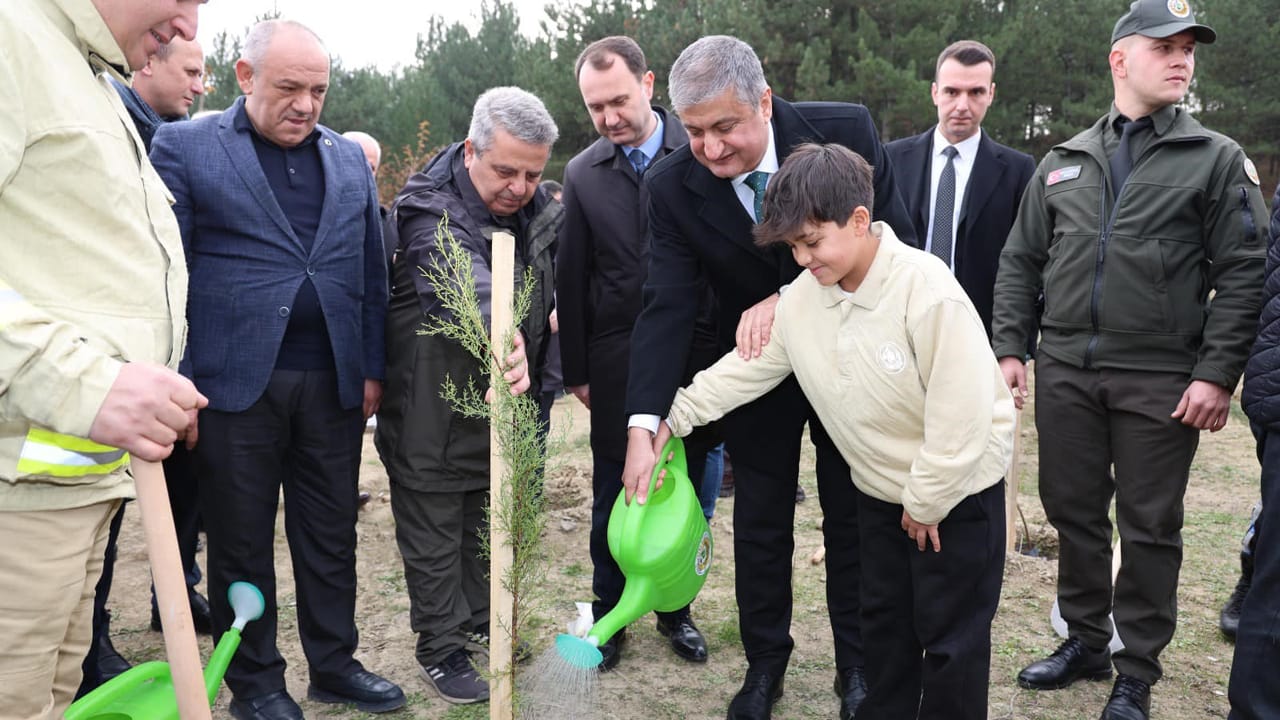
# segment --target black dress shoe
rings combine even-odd
[[[210,606],[207,599],[193,588],[189,588],[188,592],[193,628],[196,634],[213,635],[213,625]],[[162,622],[157,605],[152,603],[150,626],[152,630],[158,632],[162,631]]]
[[[318,702],[352,705],[361,711],[373,713],[387,712],[403,707],[406,702],[405,695],[399,686],[363,668],[348,674],[333,675],[312,673],[307,697]]]
[[[669,616],[665,618],[659,616],[656,625],[657,631],[668,638],[673,651],[680,657],[692,662],[707,662],[708,652],[705,639],[693,622],[688,612],[673,617]]]
[[[1242,575],[1225,605],[1222,609],[1220,615],[1220,628],[1223,635],[1229,639],[1236,640],[1243,603],[1249,591],[1251,584],[1251,579]]]
[[[856,712],[867,696],[867,686],[865,672],[863,666],[857,666],[848,671],[837,673],[834,689],[836,694],[841,699],[839,715],[840,720],[852,720]]]
[[[1149,720],[1150,700],[1150,685],[1130,675],[1118,674],[1108,701],[1099,720]]]
[[[194,631],[199,634],[213,635],[213,625],[211,613],[211,608],[207,599],[193,588],[188,591]]]
[[[1112,676],[1112,670],[1109,649],[1095,650],[1089,648],[1077,638],[1069,638],[1060,645],[1058,649],[1047,658],[1030,664],[1019,673],[1016,680],[1020,686],[1027,689],[1048,690],[1065,688],[1080,679],[1103,680]]]
[[[772,705],[783,695],[783,674],[774,675],[763,671],[748,670],[742,687],[732,700],[728,709],[727,720],[770,720]]]
[[[626,643],[625,628],[620,630],[612,637],[604,643],[598,648],[602,656],[602,660],[598,668],[602,671],[607,671],[616,667],[620,660],[622,652],[622,646]]]
[[[269,694],[245,699],[235,698],[231,701],[229,709],[232,717],[238,720],[305,720],[301,709],[285,690],[280,690]]]
[[[127,671],[132,667],[130,663],[122,657],[114,647],[108,634],[104,632],[99,639],[97,661],[98,670],[103,682],[111,679]]]

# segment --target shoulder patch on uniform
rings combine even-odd
[[[1243,162],[1243,168],[1246,175],[1255,185],[1260,185],[1260,181],[1256,166],[1253,161],[1246,157]]]
[[[1074,165],[1057,169],[1049,173],[1046,179],[1046,186],[1052,186],[1061,182],[1077,179],[1081,175],[1082,166],[1078,165]]]

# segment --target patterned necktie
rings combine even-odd
[[[1151,118],[1147,116],[1137,120],[1129,121],[1121,118],[1122,126],[1121,139],[1115,151],[1110,158],[1110,166],[1112,182],[1113,198],[1117,198],[1131,171],[1133,162],[1130,145],[1130,140],[1132,136],[1141,130],[1152,126]]]
[[[950,267],[952,258],[954,210],[955,206],[956,178],[954,162],[958,152],[954,146],[948,146],[942,150],[947,159],[938,181],[931,234],[931,252]]]
[[[754,211],[755,221],[758,223],[762,221],[763,201],[770,173],[759,171],[754,171],[744,179],[744,183],[754,191]]]
[[[632,148],[627,153],[628,158],[639,177],[643,175],[649,163],[649,159],[640,148]]]

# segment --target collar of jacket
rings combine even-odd
[[[132,72],[122,50],[98,11],[90,0],[38,0],[37,4],[48,16],[65,36],[78,47],[95,74],[99,72],[106,72],[122,82],[128,83]]]
[[[651,165],[688,142],[687,135],[676,116],[659,105],[651,105],[651,109],[661,116],[663,124],[662,154],[649,160]],[[604,137],[600,137],[584,151],[593,166],[611,162],[618,158],[620,162],[629,162],[625,157],[625,153],[619,151],[621,147]]]
[[[506,226],[514,222],[519,232],[523,232],[548,202],[549,197],[540,187],[529,202],[508,219],[494,216],[483,201],[471,181],[464,162],[464,143],[459,142],[452,145],[435,157],[424,170],[425,183],[414,190],[439,190],[451,184],[457,188],[457,196],[461,199],[465,210],[474,223],[485,225]]]
[[[122,100],[130,114],[141,123],[145,123],[153,129],[166,122],[154,110],[137,92],[132,86],[112,79],[114,85],[121,95]]]
[[[1205,128],[1182,108],[1170,106],[1167,110],[1172,113],[1172,119],[1165,124],[1164,118],[1159,117],[1165,110],[1158,111],[1154,119],[1157,138],[1151,146],[1172,142],[1210,140],[1209,135]],[[1105,132],[1109,132],[1114,115],[1114,110],[1100,118],[1087,130],[1064,142],[1054,146],[1054,150],[1062,149],[1069,151],[1088,153],[1100,158],[1099,161],[1106,165],[1107,159],[1102,149]],[[1166,126],[1164,132],[1158,132],[1162,124]]]

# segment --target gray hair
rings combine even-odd
[[[475,102],[468,135],[476,154],[482,154],[491,147],[497,130],[502,129],[518,140],[533,145],[551,147],[558,137],[558,128],[539,97],[517,87],[496,87],[485,91]]]
[[[242,57],[255,71],[260,65],[277,31],[285,27],[301,31],[311,36],[324,51],[328,55],[327,47],[317,34],[308,27],[297,21],[280,19],[273,19],[259,22],[251,28],[244,42]]]
[[[768,87],[760,61],[752,48],[746,43],[732,36],[719,35],[702,37],[683,50],[673,65],[668,78],[669,94],[674,110],[679,113],[695,105],[712,100],[731,88],[740,102],[753,106],[757,105]]]

